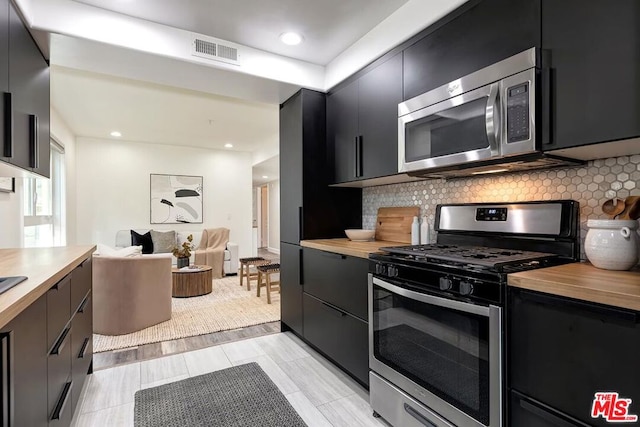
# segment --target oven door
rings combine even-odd
[[[502,426],[502,342],[501,337],[502,311],[501,307],[478,305],[418,292],[373,276],[369,274],[369,363],[372,370],[456,426]]]
[[[455,165],[486,159],[500,155],[500,102],[499,97],[500,83],[496,82],[425,107],[399,117],[398,126],[398,152],[399,172],[404,172]]]

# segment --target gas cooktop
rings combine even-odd
[[[557,254],[519,250],[506,249],[477,246],[472,246],[441,244],[437,244],[393,247],[384,247],[379,249],[391,254],[406,257],[416,262],[439,264],[457,264],[467,266],[483,267],[498,270],[506,266],[524,266],[528,264],[535,268],[542,262],[546,262],[559,256]]]

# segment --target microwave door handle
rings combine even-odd
[[[486,132],[490,147],[492,156],[497,156],[501,155],[498,140],[496,136],[500,128],[500,118],[499,95],[499,84],[492,84],[488,98],[485,113]]]

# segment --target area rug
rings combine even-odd
[[[280,320],[280,296],[276,291],[271,293],[272,304],[267,304],[265,287],[261,289],[261,298],[256,297],[255,279],[252,283],[251,291],[246,291],[246,280],[243,287],[239,287],[239,279],[236,275],[214,280],[212,293],[204,296],[185,298],[172,298],[172,316],[170,320],[134,333],[117,336],[109,336],[94,334],[94,353],[138,346],[151,343],[171,340],[221,331],[235,329]]]
[[[135,395],[134,420],[134,427],[181,427],[186,426],[195,427],[199,426],[216,427],[302,427],[307,426],[284,396],[257,363],[253,362],[206,374],[152,388],[138,391]]]

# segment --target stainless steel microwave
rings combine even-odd
[[[537,78],[536,49],[533,48],[399,104],[398,135],[398,171],[419,176],[451,176],[478,173],[500,172],[517,169],[530,169],[559,164],[574,163],[571,159],[542,155],[536,130],[537,100]]]

